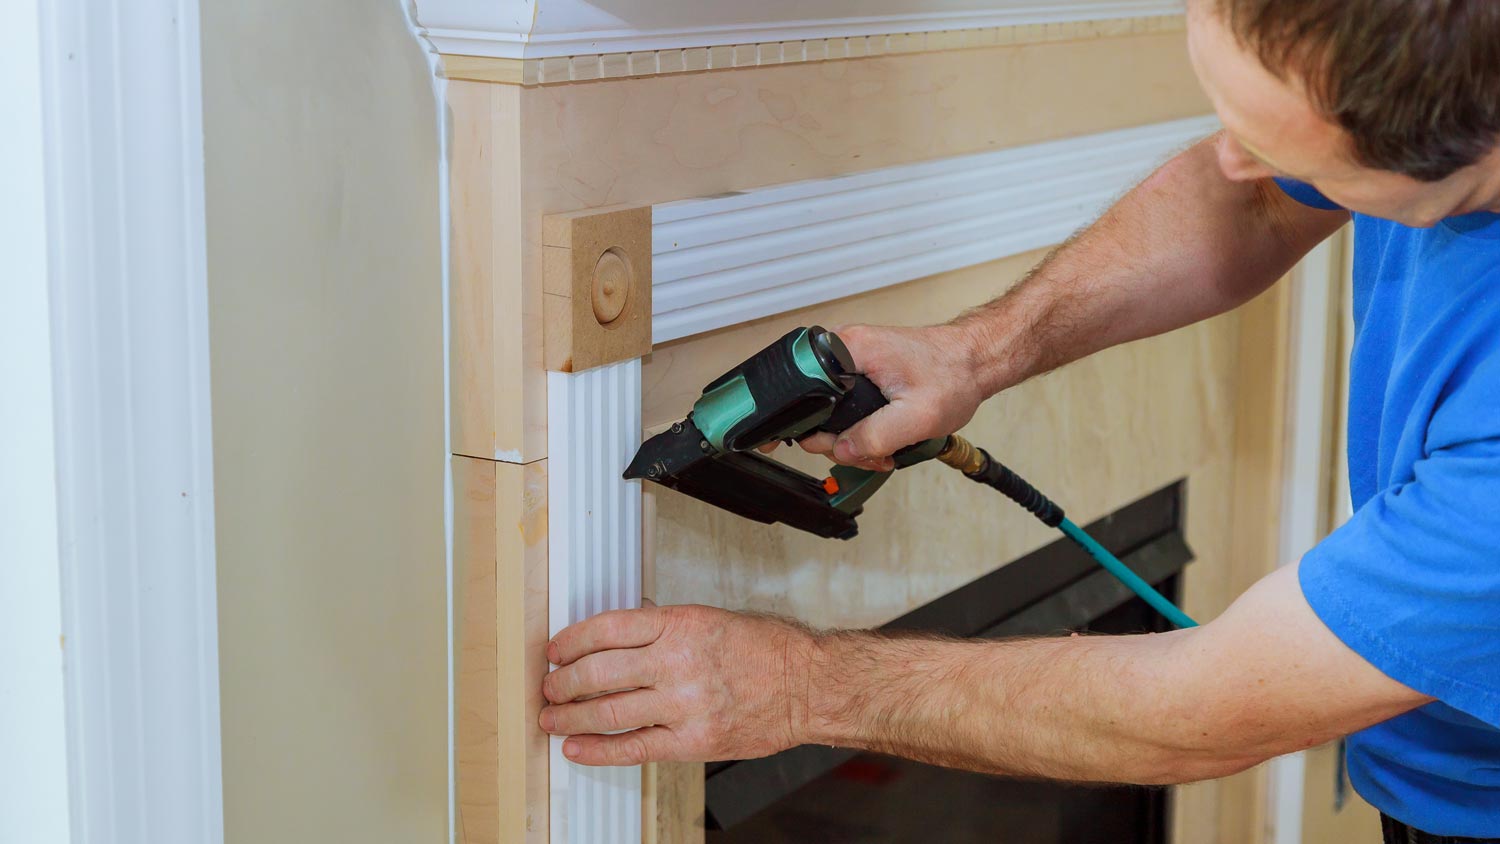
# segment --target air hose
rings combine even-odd
[[[988,452],[957,435],[951,435],[942,451],[937,456],[941,462],[960,471],[972,480],[989,486],[999,491],[1050,527],[1057,528],[1128,588],[1179,628],[1194,627],[1197,623],[1161,594],[1081,528],[1066,517],[1062,509],[1028,482],[998,461],[994,460]]]

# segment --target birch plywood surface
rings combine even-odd
[[[537,174],[524,199],[543,214],[618,203],[660,202],[998,148],[1203,114],[1211,107],[1196,87],[1180,32],[1084,42],[1068,42],[878,57],[524,89],[522,93],[522,119],[528,167]]]
[[[541,704],[540,685],[547,668],[543,651],[547,637],[547,556],[546,461],[520,465],[455,456],[454,463],[455,750],[457,797],[457,840],[460,844],[547,843],[548,738],[536,726]]]
[[[1187,537],[1198,558],[1183,579],[1183,606],[1200,620],[1213,618],[1274,562],[1273,488],[1266,481],[1279,463],[1275,446],[1284,358],[1275,347],[1284,329],[1286,296],[1279,287],[1238,313],[1104,353],[1013,389],[984,407],[965,431],[1058,500],[1075,518],[1087,521],[1176,478],[1187,477]],[[822,626],[867,626],[881,623],[1056,538],[1052,532],[992,493],[934,465],[901,472],[866,508],[860,537],[845,544],[742,520],[665,489],[655,492],[654,588],[661,603],[697,602],[793,615]],[[646,360],[644,414],[648,430],[685,414],[703,383],[794,325],[816,322],[831,326],[856,321],[919,324],[941,320],[965,304],[980,302],[1003,289],[1040,256],[1034,253],[660,347]],[[1259,768],[1229,778],[1177,788],[1172,803],[1177,841],[1252,842],[1263,814],[1265,771]],[[802,455],[793,460],[807,471],[818,471],[819,459]],[[1253,488],[1237,492],[1241,475]]]
[[[666,490],[657,494],[656,591],[663,603],[698,602],[791,614],[816,625],[867,626],[883,623],[1055,538],[1053,533],[1001,498],[952,472],[926,465],[901,473],[866,506],[860,537],[848,542],[828,541],[780,527],[751,523]],[[1085,522],[1170,481],[1204,469],[1226,455],[1231,441],[1236,330],[1233,317],[1110,351],[1019,387],[986,404],[965,431]],[[645,420],[648,428],[683,416],[702,384],[789,328],[814,322],[830,326],[856,321],[915,324],[937,321],[1004,288],[1039,257],[1034,253],[755,323],[658,348],[645,362]]]
[[[1076,42],[1059,42],[623,79],[533,88],[477,82],[450,81],[453,290],[452,303],[453,442],[456,453],[522,462],[546,457],[541,290],[542,216],[613,204],[651,204],[999,148],[1203,114],[1210,108],[1193,81],[1180,32]]]

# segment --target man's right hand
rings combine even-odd
[[[801,442],[802,447],[811,453],[826,454],[838,463],[883,471],[895,468],[890,455],[905,446],[956,431],[970,420],[986,396],[973,369],[972,339],[966,329],[953,325],[907,328],[854,325],[835,329],[835,333],[845,342],[858,368],[880,388],[890,403],[841,434],[817,434]]]

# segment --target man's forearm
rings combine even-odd
[[[1189,701],[1174,699],[1164,670],[1177,636],[1083,637],[990,642],[888,637],[865,633],[838,633],[818,640],[807,692],[807,742],[857,747],[941,765],[998,774],[1082,781],[1165,783],[1224,776],[1260,761],[1258,756],[1226,752],[1217,736],[1205,735]]]
[[[1346,219],[1342,212],[1316,211],[1297,204],[1269,182],[1237,183],[1225,179],[1216,161],[1213,137],[1179,154],[1124,197],[1092,225],[1057,250],[1008,293],[955,319],[954,324],[965,329],[973,367],[989,395],[1104,348],[1171,330],[1229,310],[1264,290]]]
[[[1221,616],[1205,626],[1156,635],[1078,637],[1003,641],[967,641],[890,637],[867,633],[834,633],[810,638],[788,693],[798,706],[790,715],[797,741],[864,748],[949,766],[1002,774],[1074,780],[1166,784],[1227,775],[1279,754],[1304,749],[1387,719],[1431,700],[1387,678],[1333,637],[1301,597],[1295,567],[1286,567],[1256,584]]]

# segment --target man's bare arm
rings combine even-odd
[[[834,459],[888,469],[886,456],[913,442],[954,431],[967,422],[983,400],[1026,379],[1108,347],[1174,329],[1232,309],[1260,293],[1349,218],[1345,211],[1318,211],[1292,200],[1271,182],[1231,182],[1218,169],[1214,135],[1179,154],[1125,196],[1092,225],[1058,249],[1006,294],[943,325],[921,328],[855,326],[839,329],[858,363],[884,391],[892,403],[843,435]],[[832,452],[835,440],[826,434],[803,443],[810,451]]]
[[[1165,784],[1225,776],[1280,754],[1303,749],[1387,719],[1431,700],[1386,677],[1339,641],[1315,616],[1302,597],[1294,569],[1284,569],[1259,582],[1219,618],[1204,627],[1157,635],[1061,638],[998,644],[886,639],[866,634],[842,634],[819,642],[808,692],[808,736],[813,742],[865,748],[944,765],[1007,774],[1074,780]]]
[[[1102,349],[1181,327],[1234,308],[1266,289],[1308,251],[1349,219],[1346,212],[1316,210],[1294,201],[1271,182],[1231,182],[1223,175],[1217,162],[1217,134],[1180,153],[1125,196],[1092,225],[1055,252],[1009,293],[954,320],[975,334],[975,364],[992,393]]]
[[[621,765],[646,761],[752,758],[806,742],[865,748],[950,766],[1004,774],[1088,781],[1175,783],[1226,775],[1278,754],[1302,749],[1389,718],[1431,700],[1381,674],[1332,635],[1306,604],[1291,568],[1260,581],[1219,618],[1203,627],[1157,635],[1058,638],[991,642],[924,639],[852,632],[816,635],[787,622],[702,607],[669,607],[601,614],[559,633],[548,656],[561,665],[544,683],[543,729],[570,737],[563,751],[580,763]],[[632,688],[584,701],[590,694]]]

